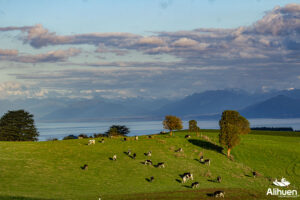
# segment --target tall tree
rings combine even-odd
[[[123,136],[127,135],[130,131],[129,128],[125,127],[127,126],[119,125],[112,125],[106,133],[107,135],[112,136],[123,135]]]
[[[181,119],[175,116],[167,115],[169,116],[165,116],[165,120],[163,122],[163,127],[166,129],[170,130],[170,134],[172,137],[173,133],[172,130],[181,130],[183,127]]]
[[[248,134],[250,131],[250,125],[248,120],[242,116],[236,111],[230,110],[225,110],[222,114],[221,120],[219,122],[220,129],[219,140],[220,144],[225,146],[227,149],[227,156],[230,157],[230,153],[233,147],[234,147],[239,144],[240,140],[240,135],[243,134]]]
[[[198,133],[200,130],[200,129],[197,125],[197,121],[195,120],[190,120],[189,123],[189,131],[192,132],[196,132],[198,135]]]
[[[0,120],[0,140],[3,141],[37,141],[38,139],[39,134],[35,126],[34,122],[33,115],[23,110],[18,110],[14,111],[9,111],[5,114],[4,114]]]

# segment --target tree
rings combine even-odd
[[[5,114],[4,114],[0,120],[0,140],[3,141],[37,141],[38,139],[39,134],[35,126],[34,122],[33,115],[23,110],[18,110],[14,111],[9,111]]]
[[[197,125],[197,121],[195,120],[190,120],[189,123],[189,130],[190,132],[194,132],[198,133],[200,130],[200,129]]]
[[[125,127],[127,126],[117,125],[112,125],[106,133],[109,136],[114,136],[121,135],[125,136],[126,135],[130,132],[129,128]]]
[[[221,120],[219,122],[220,129],[219,140],[220,144],[224,145],[227,149],[227,156],[230,157],[230,153],[233,147],[234,147],[239,144],[240,140],[240,135],[243,134],[248,134],[250,131],[250,125],[247,119],[242,116],[236,111],[229,110],[225,110],[222,114]]]
[[[181,130],[183,127],[181,119],[175,116],[167,115],[169,116],[165,116],[165,120],[163,121],[163,125],[164,129],[166,129],[170,130],[170,134],[172,137],[172,131],[175,130]]]

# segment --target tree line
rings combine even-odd
[[[33,115],[28,112],[24,110],[17,110],[15,111],[9,111],[2,116],[0,120],[0,141],[37,141],[39,134],[35,126]],[[225,110],[222,114],[221,118],[219,122],[220,130],[219,139],[219,143],[227,149],[227,155],[229,158],[232,148],[239,144],[240,140],[240,135],[248,134],[250,131],[250,125],[248,120],[242,116],[236,111],[230,110]],[[163,127],[170,131],[170,135],[173,136],[173,131],[183,129],[182,121],[178,116],[167,115],[163,121]],[[119,125],[112,125],[104,135],[109,136],[126,136],[130,131],[128,127]],[[189,131],[199,133],[200,131],[200,127],[198,127],[196,120],[189,120]],[[70,137],[66,139],[75,139]]]

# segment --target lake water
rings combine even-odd
[[[72,134],[74,135],[78,135],[82,133],[89,135],[93,135],[95,133],[103,133],[108,130],[110,126],[115,124],[120,125],[125,125],[130,128],[130,132],[129,136],[151,134],[158,133],[164,130],[162,125],[162,121],[138,121],[136,122],[87,122],[65,123],[37,123],[36,125],[40,134],[39,141],[44,141],[50,138],[56,138],[61,139],[65,136]],[[300,130],[300,118],[290,119],[264,119],[249,119],[251,127],[264,127],[262,126],[271,127],[291,127],[295,130]],[[219,129],[218,120],[198,120],[198,126],[202,129]],[[188,129],[188,121],[183,121],[184,129]]]

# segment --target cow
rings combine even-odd
[[[185,138],[190,138],[192,136],[189,135],[185,135]]]
[[[199,182],[195,182],[191,184],[191,188],[198,188],[199,186]]]
[[[209,159],[205,159],[204,162],[204,164],[208,164],[210,167],[210,164],[211,160]]]
[[[87,170],[88,169],[88,165],[86,163],[82,168],[81,166],[82,170]]]
[[[131,150],[128,150],[127,153],[127,155],[131,155]]]
[[[145,160],[144,164],[147,165],[152,165],[152,161],[150,160]]]
[[[222,178],[220,177],[222,176],[218,176],[217,178],[217,182],[220,183],[221,183]]]
[[[116,161],[117,159],[117,155],[114,155],[112,159],[114,160],[112,161]]]
[[[193,174],[192,174],[188,172],[189,173],[184,173],[182,177],[182,183],[184,183],[189,180],[193,180]]]
[[[123,140],[126,141],[127,141],[127,138],[125,136]]]
[[[150,178],[150,182],[153,182],[154,178],[152,175]]]
[[[258,176],[257,172],[253,171],[252,173],[254,178],[256,178],[257,174]]]
[[[88,142],[88,146],[89,145],[95,144],[95,140],[93,139],[94,140],[89,140]]]
[[[224,191],[215,191],[213,195],[214,195],[214,197],[218,198],[219,197],[223,197],[224,199],[225,193]]]
[[[132,158],[135,159],[136,157],[136,153],[133,153],[133,154]]]
[[[146,153],[143,154],[146,156],[150,156],[151,157],[152,156],[152,152],[150,151]]]
[[[156,166],[156,167],[161,168],[165,168],[164,162],[160,162],[162,163],[158,163]]]
[[[204,157],[202,156],[200,156],[200,162],[203,163],[204,163]]]
[[[138,136],[135,136],[135,140],[138,140]]]
[[[184,149],[180,148],[176,150],[174,151],[176,152],[183,152],[183,150]]]
[[[103,137],[102,140],[99,142],[104,143],[104,142],[105,141]]]
[[[150,139],[152,139],[152,136],[150,135],[147,137]]]

